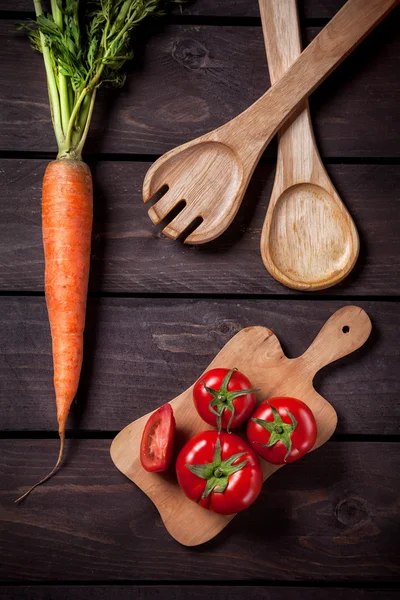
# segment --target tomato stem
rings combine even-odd
[[[211,463],[199,464],[186,464],[185,466],[194,474],[203,479],[208,480],[202,495],[202,500],[209,496],[211,492],[218,493],[223,493],[228,485],[230,476],[242,469],[249,462],[245,460],[238,464],[233,464],[241,457],[247,453],[245,452],[237,453],[222,462],[221,453],[221,448],[220,439],[218,436],[216,443],[213,460]]]
[[[266,448],[270,447],[281,441],[284,445],[287,451],[284,458],[284,463],[291,452],[292,446],[291,434],[295,431],[298,424],[293,414],[286,409],[286,411],[292,422],[291,424],[284,423],[277,409],[271,404],[269,404],[273,417],[273,422],[258,418],[253,418],[252,420],[266,429],[270,434],[267,444],[257,443]]]
[[[217,416],[217,424],[218,432],[221,433],[222,427],[222,415],[225,409],[231,413],[227,427],[227,431],[229,434],[235,411],[235,407],[233,401],[238,397],[252,393],[256,393],[260,389],[248,389],[232,391],[228,391],[228,386],[233,373],[239,369],[233,367],[225,376],[218,390],[208,387],[205,381],[202,382],[206,391],[212,396],[209,406],[210,411]]]

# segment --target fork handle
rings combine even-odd
[[[252,166],[252,160],[259,156],[280,127],[291,115],[299,103],[311,93],[346,57],[391,10],[398,4],[400,0],[348,0],[341,10],[337,13],[279,80],[257,101],[232,121],[231,137],[230,144],[251,158],[248,164]],[[224,141],[227,132],[224,125]],[[218,140],[218,129],[215,136]]]

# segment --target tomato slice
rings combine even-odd
[[[140,457],[141,463],[144,469],[149,472],[161,472],[167,470],[171,462],[173,451],[173,446],[176,424],[171,405],[167,403],[151,414],[144,428],[141,441],[140,450]]]

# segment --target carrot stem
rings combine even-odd
[[[88,133],[91,121],[95,100],[97,89],[94,89],[90,101],[88,112],[86,118],[86,122],[84,130],[80,141],[76,147],[77,158],[80,158],[82,153],[83,149]]]
[[[69,87],[67,77],[57,68],[58,87],[60,102],[60,107],[62,127],[64,136],[67,130],[70,116],[69,99]],[[54,21],[62,32],[64,28],[64,24],[63,15],[57,3],[57,0],[51,0],[51,8]]]
[[[48,86],[49,99],[52,119],[54,129],[57,142],[59,146],[62,144],[64,138],[61,121],[60,100],[49,49],[46,45],[44,36],[42,32],[40,32],[40,38],[45,67],[46,75]],[[41,0],[34,0],[34,6],[36,15],[39,16],[43,14],[41,3]]]
[[[66,137],[64,146],[59,148],[62,156],[66,154],[71,152],[72,146],[72,137],[76,121],[82,104],[87,95],[88,91],[86,86],[81,92],[76,102],[71,114],[69,121],[68,127],[66,133]]]

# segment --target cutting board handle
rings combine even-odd
[[[358,306],[345,306],[334,313],[324,325],[308,349],[302,357],[314,375],[323,367],[353,352],[359,348],[365,343],[369,336],[372,328],[371,322],[366,312]]]

